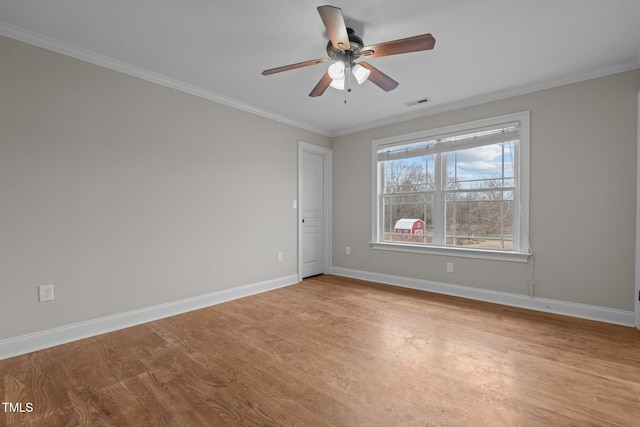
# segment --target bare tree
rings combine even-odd
[[[504,246],[504,241],[512,241],[513,211],[513,194],[510,188],[506,187],[501,177],[492,177],[464,184],[464,189],[462,189],[460,183],[456,183],[456,192],[447,194],[447,235],[456,237],[456,244],[477,244],[476,239],[493,239],[496,243],[500,241],[500,247]]]
[[[433,184],[433,177],[428,173],[425,158],[415,159],[411,162],[404,160],[394,160],[385,162],[385,180],[384,184],[385,202],[385,231],[392,232],[396,221],[403,218],[421,219],[427,224],[431,224],[431,196],[425,193]]]

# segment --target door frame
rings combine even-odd
[[[633,296],[635,311],[635,324],[636,328],[640,329],[640,91],[638,91],[637,114],[637,152],[636,175],[636,236],[635,259],[635,291]]]
[[[323,239],[324,249],[323,253],[324,257],[324,261],[323,274],[331,274],[332,258],[332,149],[298,140],[298,196],[297,222],[298,244],[298,281],[302,281],[303,270],[302,266],[303,262],[303,248],[302,215],[303,210],[302,201],[302,175],[303,153],[308,152],[322,155],[324,168],[323,190],[323,200],[324,232]]]

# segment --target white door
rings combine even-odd
[[[324,214],[325,209],[324,202],[324,184],[325,180],[324,173],[324,155],[308,151],[303,151],[301,169],[301,198],[300,202],[301,214],[302,254],[302,278],[324,273],[325,262],[324,257],[324,225],[325,221]]]

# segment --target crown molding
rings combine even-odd
[[[119,72],[192,95],[225,105],[229,107],[273,120],[288,125],[325,136],[331,136],[332,132],[326,129],[278,115],[209,90],[127,63],[68,43],[62,42],[36,32],[25,29],[0,20],[0,35],[39,47],[86,62]]]

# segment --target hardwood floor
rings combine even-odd
[[[0,399],[11,404],[21,403],[22,412],[12,412],[0,405],[0,425],[226,426],[230,425],[357,426],[640,426],[640,332],[635,329],[564,317],[333,276],[319,276],[285,288],[18,357],[0,361]]]

